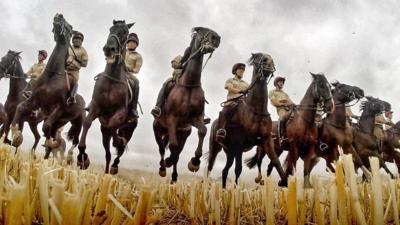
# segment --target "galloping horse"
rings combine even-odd
[[[5,136],[4,142],[10,144],[12,142],[8,139],[8,135],[10,128],[11,121],[14,117],[16,111],[17,105],[21,102],[25,100],[22,94],[24,89],[27,84],[26,79],[27,77],[23,71],[20,61],[20,52],[10,51],[0,60],[0,79],[6,77],[10,79],[9,86],[9,91],[5,105],[3,109],[6,113],[4,124],[0,132],[0,136],[6,135]],[[40,139],[40,135],[37,129],[37,124],[44,119],[39,117],[32,113],[33,114],[28,115],[27,120],[35,139],[34,144],[32,148],[33,152],[35,150]],[[19,147],[20,143],[22,140],[19,141],[12,144]],[[22,131],[24,121],[23,120],[19,125]]]
[[[32,90],[32,94],[30,98],[24,101],[19,104],[12,122],[12,128],[14,140],[20,139],[22,135],[20,130],[22,129],[21,125],[22,121],[26,121],[33,111],[40,109],[44,116],[43,132],[46,139],[45,146],[52,148],[56,148],[62,142],[51,140],[56,137],[57,130],[68,122],[72,125],[68,132],[67,138],[73,142],[73,145],[69,151],[71,157],[73,150],[79,142],[79,134],[81,130],[85,113],[84,109],[85,103],[84,99],[78,94],[76,99],[77,103],[70,105],[66,105],[67,94],[69,90],[68,80],[65,70],[65,63],[67,58],[72,32],[72,27],[64,18],[61,14],[56,14],[53,21],[53,32],[56,45],[49,59],[46,67],[43,73],[38,79]]]
[[[374,128],[375,124],[375,116],[381,112],[390,110],[391,108],[390,104],[386,102],[379,99],[368,96],[366,101],[362,102],[360,109],[363,111],[360,118],[359,123],[353,126],[353,145],[364,164],[368,169],[370,166],[369,161],[369,157],[373,156],[378,158],[381,167],[385,169],[385,171],[393,177],[393,175],[384,162],[379,148],[377,140],[373,133]]]
[[[350,126],[346,125],[345,105],[354,100],[362,98],[364,95],[363,90],[355,86],[351,86],[337,82],[332,84],[334,87],[333,94],[333,98],[337,109],[332,113],[328,114],[324,119],[321,126],[318,131],[320,142],[325,143],[324,151],[320,150],[321,146],[317,146],[316,151],[318,156],[324,158],[327,163],[327,167],[334,171],[331,164],[335,160],[337,159],[338,152],[337,147],[338,145],[342,146],[345,152],[350,152],[356,155],[356,153],[352,145],[352,130]],[[274,121],[272,130],[276,155],[280,156],[284,150],[289,150],[289,144],[286,140],[281,144],[279,143],[279,139],[277,135],[278,129],[278,122]],[[246,160],[247,166],[252,169],[257,163],[259,172],[257,178],[255,179],[257,183],[261,181],[262,178],[261,173],[261,166],[262,160],[265,154],[262,154],[262,150],[258,148],[256,154],[251,158]],[[274,165],[270,163],[267,170],[267,177],[271,174]]]
[[[306,92],[299,105],[296,106],[289,115],[289,119],[286,124],[286,135],[289,146],[289,152],[285,162],[286,166],[286,176],[293,174],[293,170],[299,157],[303,158],[304,164],[304,187],[312,187],[309,178],[311,170],[318,161],[315,149],[317,142],[317,128],[315,123],[315,119],[317,107],[319,103],[325,112],[333,112],[335,109],[334,101],[332,97],[330,85],[326,78],[323,74],[315,74],[311,73],[313,80]]]
[[[397,165],[398,173],[400,173],[400,153],[398,149],[400,148],[400,121],[395,124],[395,125],[388,129],[384,131],[385,133],[385,138],[383,142],[383,157],[384,161],[389,162],[393,162]]]
[[[153,128],[156,141],[159,147],[159,151],[161,156],[160,167],[159,172],[160,176],[166,176],[166,168],[173,165],[172,182],[176,182],[178,177],[177,170],[177,163],[179,159],[179,155],[183,148],[187,138],[190,134],[192,125],[197,128],[199,140],[195,155],[190,161],[188,165],[190,171],[194,172],[198,170],[200,165],[200,158],[202,154],[203,141],[207,131],[204,121],[204,107],[205,101],[204,92],[201,86],[201,77],[204,54],[211,53],[220,45],[220,36],[214,31],[210,29],[201,27],[194,27],[191,43],[187,49],[184,57],[190,55],[183,63],[185,68],[183,74],[178,79],[176,84],[170,92],[162,109],[163,112],[160,118],[155,119],[153,123]],[[164,160],[165,150],[167,144],[171,152],[171,156]]]
[[[105,173],[109,173],[114,174],[118,173],[118,169],[119,159],[122,155],[137,125],[137,119],[131,120],[128,116],[129,95],[130,91],[127,82],[127,72],[125,68],[124,58],[126,49],[125,46],[129,30],[134,24],[127,24],[123,21],[116,21],[114,20],[106,43],[103,49],[107,64],[104,71],[98,75],[93,92],[88,114],[83,125],[83,130],[78,148],[79,148],[78,162],[82,169],[86,169],[89,165],[89,158],[85,152],[86,146],[86,141],[87,133],[93,121],[98,117],[100,122],[104,149],[106,152],[106,162]],[[112,137],[113,145],[117,150],[117,157],[109,170],[109,165],[111,160],[110,143]]]
[[[236,161],[235,170],[236,177],[235,182],[237,183],[242,170],[242,154],[257,145],[261,146],[264,151],[269,157],[277,169],[284,185],[286,182],[286,177],[278,157],[274,151],[271,133],[272,121],[267,109],[268,103],[268,82],[275,69],[272,57],[264,53],[257,53],[252,55],[249,61],[254,68],[250,87],[246,90],[246,94],[237,102],[232,104],[237,104],[236,108],[230,110],[235,110],[231,116],[230,123],[226,125],[227,134],[223,143],[219,143],[215,140],[216,132],[216,121],[213,122],[212,132],[210,136],[210,145],[208,171],[212,170],[215,159],[222,145],[227,156],[227,161],[225,167],[222,172],[222,184],[224,189],[226,186],[226,181],[229,169],[232,165],[234,160]]]

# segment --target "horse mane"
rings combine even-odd
[[[23,58],[20,56],[20,52],[21,54],[22,52],[23,51],[19,52],[11,50],[9,50],[7,54],[10,54],[14,56],[12,57],[18,58],[16,59],[20,60]]]
[[[262,53],[252,53],[252,55],[247,62],[249,65],[254,65],[255,59],[257,59],[259,57],[265,55]]]

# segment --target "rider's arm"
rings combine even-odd
[[[143,62],[141,55],[138,52],[136,55],[136,59],[133,69],[132,67],[132,72],[135,74],[139,73],[140,70]]]
[[[81,47],[82,49],[82,53],[80,65],[82,67],[87,67],[88,61],[88,55],[86,51],[83,47]]]
[[[281,104],[283,103],[280,103],[274,91],[272,90],[270,91],[268,96],[270,100],[272,105],[276,107],[284,106]]]
[[[227,89],[229,93],[238,94],[241,90],[237,88],[235,88],[231,80],[230,79],[226,81],[225,85],[225,89]]]

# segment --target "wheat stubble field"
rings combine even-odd
[[[122,170],[119,176],[104,175],[100,170],[80,170],[73,166],[68,166],[55,160],[43,160],[41,156],[33,157],[29,154],[20,151],[15,156],[13,148],[0,143],[0,224],[53,224],[77,225],[82,224],[121,224],[125,225],[150,224],[308,224],[399,224],[400,192],[400,180],[391,178],[380,173],[376,159],[371,159],[372,177],[370,182],[359,182],[360,177],[355,174],[351,156],[345,154],[336,165],[336,173],[326,177],[313,176],[312,181],[313,189],[302,189],[302,177],[290,177],[288,188],[278,187],[275,181],[265,177],[265,185],[249,187],[243,185],[235,186],[231,183],[226,190],[222,189],[219,181],[212,181],[205,178],[187,178],[172,185],[154,178],[148,173]]]

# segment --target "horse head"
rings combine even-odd
[[[196,51],[199,50],[201,54],[203,54],[212,53],[215,49],[219,47],[221,37],[214,31],[208,28],[200,27],[196,27],[192,29],[192,40],[191,45],[192,51]]]
[[[315,103],[319,103],[322,107],[325,112],[327,112],[332,113],[335,109],[335,105],[331,90],[331,88],[330,84],[326,78],[324,74],[320,73],[318,74],[310,73],[313,79],[312,86],[313,86],[313,90],[312,95]]]
[[[129,32],[129,30],[134,24],[135,23],[126,24],[124,20],[114,20],[113,22],[113,26],[109,29],[110,31],[105,45],[103,48],[104,55],[106,56],[107,63],[112,64],[115,62],[117,56],[121,56],[123,54],[128,36]]]
[[[385,101],[378,99],[380,98],[375,98],[371,96],[366,96],[367,101],[363,101],[361,104],[360,109],[367,115],[374,116],[383,112],[391,109],[391,105]]]
[[[15,51],[9,50],[6,55],[1,58],[0,65],[0,79],[4,78],[5,77],[11,77],[15,76],[15,72],[17,67],[19,63],[20,57],[21,52],[17,52]]]
[[[53,27],[52,31],[54,35],[54,39],[56,42],[60,41],[65,43],[69,43],[71,37],[73,33],[73,29],[71,25],[66,21],[62,14],[58,14],[58,13],[54,16],[53,21]]]
[[[341,83],[337,81],[332,83],[333,88],[334,86],[333,95],[334,99],[337,104],[343,104],[348,103],[356,99],[360,99],[364,97],[364,90],[356,86],[353,86]]]
[[[256,72],[258,77],[256,78],[259,79],[264,80],[270,76],[276,70],[275,67],[274,62],[272,58],[269,54],[263,53],[252,53],[251,57],[248,61],[250,65],[254,66]]]

